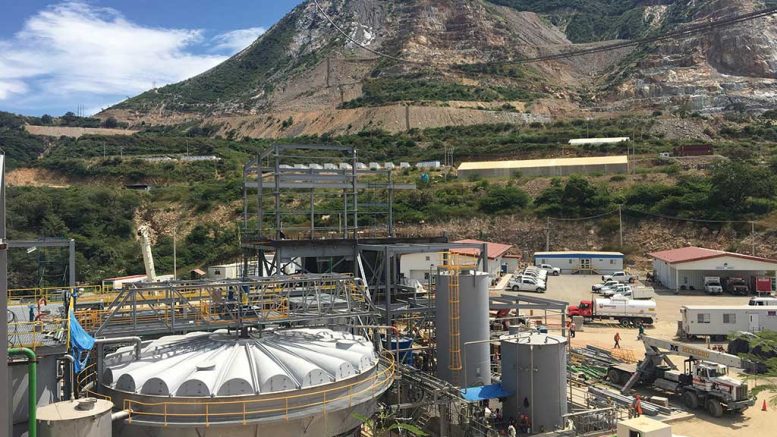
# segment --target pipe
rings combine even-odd
[[[140,360],[142,351],[142,339],[137,336],[129,336],[125,337],[105,338],[96,339],[94,344],[109,344],[130,343],[134,343],[135,347],[135,354],[136,360]],[[102,359],[99,356],[98,359]]]
[[[28,437],[36,437],[37,427],[37,420],[36,416],[37,404],[37,360],[35,352],[27,348],[11,348],[7,350],[9,356],[20,355],[26,356],[28,363]]]
[[[112,413],[111,417],[112,421],[116,421],[123,420],[129,418],[130,415],[128,410],[123,410],[113,413]]]
[[[69,368],[70,382],[69,381],[71,392],[70,399],[71,401],[77,399],[75,389],[75,381],[74,374],[75,358],[69,354],[65,354],[62,358],[70,362]]]

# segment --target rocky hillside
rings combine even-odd
[[[636,38],[762,8],[763,2],[752,0],[551,0],[407,0],[399,2],[380,0],[309,0],[302,3],[250,46],[212,70],[183,82],[148,91],[103,112],[102,117],[112,116],[133,123],[168,124],[195,121],[216,126],[222,134],[255,137],[274,137],[329,133],[338,134],[378,128],[393,132],[426,127],[509,122],[524,123],[565,116],[578,117],[588,112],[650,110],[657,106],[694,111],[765,109],[777,86],[777,39],[775,17],[733,26],[685,39],[543,63],[519,64],[519,59],[576,50],[618,39]]]

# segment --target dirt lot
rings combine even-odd
[[[755,407],[749,409],[739,416],[728,415],[715,419],[704,413],[698,413],[697,417],[672,423],[674,434],[686,436],[723,437],[734,435],[749,435],[753,436],[772,435],[777,427],[777,410],[770,406],[767,412],[761,411],[761,405],[764,399],[774,394],[764,393],[759,396]],[[718,296],[708,296],[700,292],[683,292],[679,295],[660,291],[656,298],[658,319],[655,325],[646,329],[646,334],[654,337],[670,339],[675,337],[681,306],[691,304],[742,304],[748,297]],[[585,325],[582,332],[577,332],[576,338],[572,340],[572,347],[580,347],[589,344],[612,349],[614,333],[619,332],[622,338],[621,345],[624,350],[631,352],[635,358],[640,358],[644,353],[644,346],[637,339],[637,330],[633,328],[622,328],[613,322],[609,323],[602,322]],[[540,296],[576,304],[582,299],[592,299],[591,285],[600,282],[600,278],[596,276],[563,275],[558,277],[550,277],[548,281],[548,291]],[[552,316],[547,319],[551,327],[559,323],[558,318]],[[766,381],[761,380],[749,383],[751,387]],[[494,291],[494,295],[514,293]],[[536,293],[519,293],[536,296]],[[679,358],[675,362],[683,362]]]

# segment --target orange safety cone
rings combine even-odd
[[[767,411],[767,404],[765,399],[763,402],[761,411]]]

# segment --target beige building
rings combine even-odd
[[[458,168],[458,176],[465,178],[476,176],[484,178],[508,178],[518,174],[525,176],[566,176],[574,174],[589,174],[598,173],[605,174],[628,173],[628,156],[620,156],[586,157],[507,161],[464,162]]]

